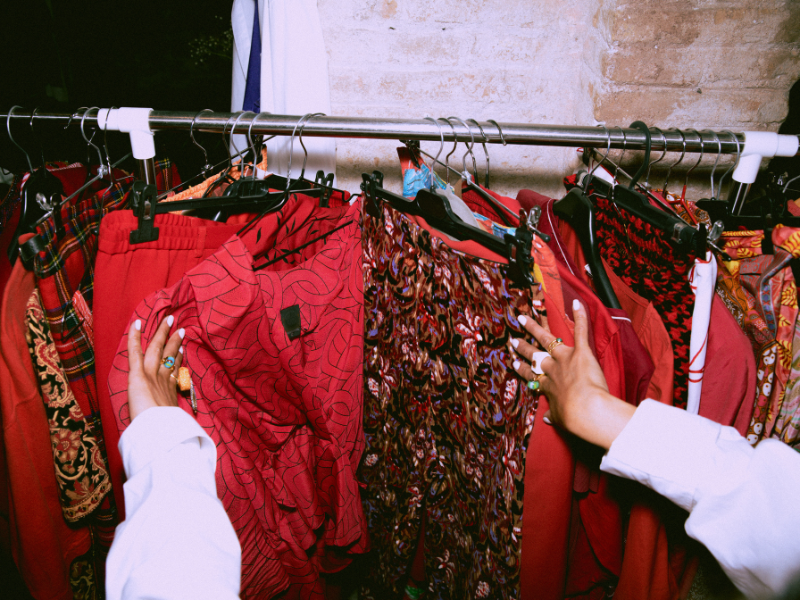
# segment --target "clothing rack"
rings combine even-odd
[[[94,126],[101,130],[120,131],[130,133],[134,157],[141,162],[142,178],[150,184],[154,176],[153,159],[155,155],[154,132],[164,130],[193,130],[209,132],[288,136],[300,134],[307,137],[329,137],[468,142],[572,147],[609,148],[632,150],[645,150],[647,137],[641,129],[616,127],[498,123],[494,121],[474,122],[474,128],[455,118],[434,123],[432,119],[413,119],[279,115],[268,113],[239,112],[233,113],[165,111],[146,108],[123,107],[111,109],[90,108],[76,113],[12,110],[0,116],[9,125],[12,120],[23,120],[28,124],[35,120]],[[733,174],[734,183],[728,197],[730,204],[739,204],[754,181],[763,157],[800,155],[798,136],[764,132],[705,131],[651,128],[651,150],[661,150],[712,154],[737,154],[737,166]]]

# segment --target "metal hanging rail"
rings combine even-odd
[[[444,119],[440,119],[441,130],[429,119],[408,119],[321,116],[308,118],[302,130],[303,137],[328,137],[439,141],[443,134],[445,141],[468,141],[520,145],[607,148],[610,136],[612,149],[642,150],[645,146],[645,134],[639,129],[618,127],[553,125],[512,123],[479,122],[480,127],[467,127],[455,119],[451,120],[453,130]],[[147,120],[151,131],[172,130],[188,130],[194,121],[194,131],[217,132],[230,131],[235,122],[235,133],[241,134],[290,136],[303,116],[246,113],[210,112],[201,113],[174,111],[151,110]],[[725,131],[665,130],[652,128],[652,151],[664,150],[675,151],[733,154],[741,152],[745,142],[745,134]],[[33,120],[80,124],[83,112],[72,113],[36,111]],[[103,128],[105,110],[90,109],[83,120],[85,125]],[[31,119],[31,111],[16,109],[11,116],[11,122],[24,121],[27,126]],[[9,114],[1,114],[0,118],[6,120]]]

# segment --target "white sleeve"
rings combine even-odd
[[[638,481],[666,497],[690,513],[685,525],[688,535],[706,546],[730,578],[744,594],[752,598],[770,597],[786,588],[800,573],[800,455],[780,441],[763,439],[754,449],[733,427],[725,427],[707,419],[652,400],[644,400],[601,462],[601,470]]]
[[[106,567],[106,589],[108,600],[158,600],[191,599],[225,600],[238,598],[240,585],[241,551],[237,536],[217,495],[215,482],[216,448],[212,441],[195,420],[178,407],[154,407],[146,410],[136,417],[120,438],[119,447],[128,479],[124,486],[127,519],[117,526]]]

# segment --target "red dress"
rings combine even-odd
[[[217,490],[242,545],[242,598],[269,598],[290,586],[288,597],[321,597],[325,590],[318,574],[345,567],[347,554],[366,551],[368,541],[355,473],[365,444],[362,426],[363,313],[364,307],[361,262],[360,205],[322,209],[311,198],[292,198],[280,212],[268,215],[242,239],[234,236],[213,255],[186,274],[178,283],[143,300],[131,319],[141,318],[144,347],[166,315],[175,315],[175,328],[185,327],[184,359],[191,372],[199,403],[197,419],[217,445]],[[128,425],[127,388],[127,335],[122,339],[109,376],[110,399],[121,431]],[[254,254],[268,248],[268,260],[327,233],[327,237],[265,270],[254,271]],[[188,403],[181,399],[181,406],[191,412]]]

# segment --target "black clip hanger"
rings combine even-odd
[[[590,184],[595,170],[600,167],[602,160],[587,174],[583,188],[577,186],[568,192],[566,196],[553,204],[553,213],[567,221],[576,233],[584,253],[597,294],[603,304],[608,307],[617,309],[621,308],[603,264],[596,235],[596,218],[593,204],[586,194]],[[607,128],[603,125],[608,141],[606,154],[603,158],[610,152],[611,144],[611,138]]]
[[[13,265],[19,253],[18,239],[22,235],[35,232],[37,222],[56,207],[60,205],[61,198],[63,194],[63,187],[60,180],[47,170],[42,149],[42,166],[34,171],[29,155],[13,137],[10,128],[10,119],[15,108],[20,106],[15,106],[8,110],[7,123],[7,130],[10,140],[25,154],[30,170],[30,174],[21,191],[21,201],[19,221],[8,249],[8,258]],[[54,213],[57,237],[61,237],[64,232],[60,209]],[[31,114],[30,124],[32,132],[36,109]]]
[[[535,283],[531,271],[532,260],[531,253],[532,232],[528,228],[523,214],[515,235],[505,234],[503,239],[461,221],[452,210],[446,197],[426,189],[420,190],[415,198],[410,200],[389,191],[383,188],[383,174],[379,171],[374,171],[372,175],[363,174],[361,188],[366,195],[365,208],[369,214],[375,217],[380,217],[380,201],[384,201],[402,213],[423,218],[430,226],[458,240],[471,240],[504,257],[509,261],[511,278],[519,285],[531,285]],[[548,242],[549,236],[543,236]]]

